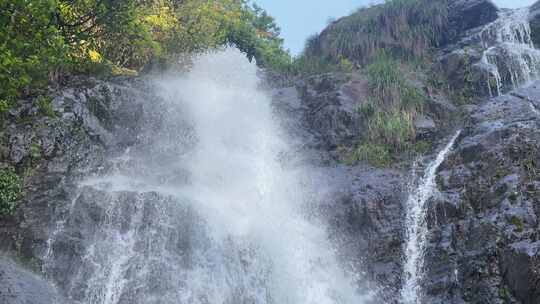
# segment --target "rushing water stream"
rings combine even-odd
[[[459,130],[450,140],[446,146],[439,152],[437,156],[427,167],[416,188],[412,190],[405,205],[407,210],[406,227],[405,264],[404,262],[404,280],[401,292],[402,303],[407,304],[415,304],[420,303],[421,291],[420,285],[422,276],[423,262],[423,256],[428,235],[426,223],[426,216],[427,208],[426,204],[433,194],[436,189],[436,174],[439,167],[450,152],[461,132]]]
[[[513,10],[502,10],[499,14],[499,18],[495,21],[485,26],[479,35],[484,48],[483,56],[481,62],[489,74],[487,86],[491,96],[498,96],[502,94],[504,89],[505,84],[509,84],[511,89],[515,89],[522,85],[529,83],[539,78],[540,66],[540,51],[535,48],[531,35],[531,30],[529,22],[529,8]]]
[[[300,182],[308,169],[287,169],[279,162],[279,155],[288,149],[286,136],[278,127],[273,116],[269,98],[258,87],[257,68],[237,51],[229,50],[218,54],[203,55],[195,61],[192,71],[185,76],[156,80],[164,105],[148,99],[148,106],[164,111],[154,118],[149,117],[143,146],[132,147],[114,161],[115,169],[105,176],[90,177],[80,185],[71,210],[58,220],[57,228],[49,242],[46,271],[52,277],[61,277],[62,262],[69,262],[69,274],[65,280],[57,279],[66,289],[71,299],[83,304],[183,303],[188,304],[364,304],[353,281],[336,261],[333,247],[328,241],[324,227],[306,220],[303,209],[309,188]],[[81,234],[85,242],[75,245],[69,261],[61,252],[61,235],[69,235],[74,230]],[[84,227],[89,218],[98,224]]]

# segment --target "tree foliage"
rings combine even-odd
[[[61,74],[97,72],[101,67],[140,70],[150,63],[173,61],[180,56],[228,45],[235,45],[251,59],[256,59],[259,65],[274,69],[285,69],[291,60],[289,53],[284,50],[279,28],[272,17],[263,9],[244,0],[0,0],[0,82],[2,86],[0,101],[4,103],[26,94],[56,78]]]
[[[47,82],[50,68],[62,64],[62,60],[66,50],[65,44],[58,28],[51,23],[51,19],[55,12],[55,2],[50,0],[35,0],[31,1],[21,0],[0,0],[0,102],[9,103],[17,96],[23,92],[42,85]]]

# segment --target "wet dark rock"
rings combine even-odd
[[[482,41],[475,41],[474,44],[463,46],[458,44],[449,46],[440,54],[437,60],[439,62],[435,65],[435,69],[443,74],[449,86],[457,92],[461,93],[463,98],[467,98],[471,96],[489,96],[489,90],[486,84],[488,83],[488,73],[482,67],[476,64],[482,59],[482,50],[476,44],[480,44]]]
[[[90,251],[88,246],[107,229],[115,229],[121,233],[129,230],[134,217],[142,217],[138,231],[148,243],[132,246],[139,254],[130,271],[134,271],[150,253],[149,249],[159,241],[169,244],[165,252],[189,265],[196,248],[206,248],[203,225],[186,204],[150,191],[143,192],[117,191],[114,197],[96,187],[77,187],[82,178],[107,172],[119,164],[107,161],[109,155],[119,156],[131,149],[154,156],[157,167],[164,169],[156,174],[157,183],[177,177],[179,184],[190,179],[182,174],[182,167],[171,168],[167,157],[179,147],[158,147],[154,137],[168,113],[159,106],[158,97],[149,93],[148,84],[141,80],[115,80],[104,82],[93,79],[80,79],[81,83],[53,93],[53,105],[57,118],[39,116],[31,101],[20,101],[20,106],[11,111],[0,134],[0,167],[12,166],[25,176],[25,196],[15,216],[0,218],[0,251],[13,253],[29,264],[45,268],[64,293],[69,288],[74,299],[84,299],[84,280],[92,277],[91,267],[81,258]],[[427,225],[430,232],[425,254],[424,303],[454,304],[459,303],[537,303],[539,286],[540,142],[540,82],[529,87],[480,103],[458,108],[445,94],[428,92],[426,110],[415,122],[419,138],[439,142],[462,120],[455,118],[461,110],[467,118],[466,126],[456,144],[455,150],[441,166],[437,179],[439,190],[428,203]],[[360,75],[329,73],[303,79],[288,87],[272,90],[274,109],[295,149],[282,157],[285,165],[307,164],[313,167],[313,175],[308,178],[319,192],[312,204],[328,223],[330,237],[337,246],[340,260],[361,276],[357,282],[375,291],[377,303],[397,303],[402,279],[405,203],[411,176],[407,171],[410,163],[402,164],[403,169],[378,169],[362,164],[351,166],[338,163],[337,150],[343,146],[353,146],[365,131],[357,110],[367,99],[367,81]],[[483,98],[488,96],[486,72],[474,65],[481,59],[481,49],[476,48],[478,27],[494,20],[496,9],[490,1],[452,1],[450,19],[458,39],[450,41],[439,54],[439,61],[452,87],[460,90],[471,89]],[[139,292],[160,294],[169,282],[158,282],[156,273],[172,271],[156,261],[149,274],[152,289],[138,290],[136,281],[125,285],[130,292],[120,303],[136,303]],[[167,240],[152,240],[152,229],[167,229],[152,221],[152,217],[165,217],[179,229],[169,231]],[[72,284],[66,274],[80,273],[83,280]],[[39,278],[16,275],[25,284],[34,284]],[[6,264],[0,259],[0,284],[3,268]],[[188,129],[179,121],[177,130]],[[114,217],[116,226],[111,228],[110,217]],[[174,132],[163,136],[182,136]],[[151,112],[147,107],[159,107]]]
[[[324,167],[317,168],[314,175],[321,202],[319,206],[320,211],[329,222],[330,238],[340,247],[339,254],[345,265],[366,273],[360,279],[359,284],[375,291],[381,303],[392,303],[397,297],[401,283],[401,261],[403,240],[402,227],[402,217],[403,211],[402,202],[406,197],[406,189],[403,184],[404,175],[401,171],[389,170],[378,170],[370,167],[360,166],[352,167],[341,165],[340,166]]]
[[[535,112],[540,112],[540,83],[537,82],[532,84],[526,88],[518,89],[512,92],[511,93],[512,96],[528,101],[530,104],[530,106],[533,111],[534,112],[530,114],[532,115],[537,113],[533,113]]]
[[[57,292],[55,287],[38,275],[21,267],[6,257],[0,256],[0,303],[5,304],[65,304],[67,303]]]
[[[537,303],[540,298],[540,242],[531,243],[528,241],[522,241],[510,245],[504,250],[502,260],[502,267],[505,280],[509,287],[511,292],[524,304],[532,304]]]
[[[415,119],[414,125],[417,131],[417,137],[420,139],[429,139],[431,138],[437,133],[438,129],[436,124],[434,120],[431,118],[427,116],[420,116]]]
[[[427,303],[535,303],[539,298],[537,294],[538,270],[536,243],[538,239],[538,222],[540,197],[535,185],[540,178],[540,115],[532,110],[531,103],[537,99],[539,83],[515,91],[510,94],[494,98],[471,109],[469,122],[454,151],[441,167],[438,180],[440,193],[430,201],[428,215],[428,225],[430,229],[430,240],[426,254],[425,268],[427,272],[424,282]]]
[[[310,147],[312,152],[316,151],[326,155],[325,161],[330,162],[339,158],[337,150],[344,147],[351,148],[365,135],[368,126],[358,110],[370,99],[368,80],[360,73],[345,74],[339,73],[326,73],[326,74],[311,76],[296,83],[296,90],[292,88],[282,89],[274,98],[278,109],[289,125],[285,127],[293,134],[300,137],[304,147]],[[426,94],[424,114],[417,117],[415,124],[419,140],[427,140],[435,142],[461,121],[457,118],[459,111],[445,95],[436,91]],[[423,82],[417,79],[408,79],[412,85],[420,91],[426,90]]]
[[[327,150],[335,149],[340,146],[351,144],[352,141],[360,136],[362,129],[360,123],[360,119],[357,110],[361,102],[365,101],[364,96],[351,96],[350,91],[344,91],[351,86],[347,75],[334,74],[330,73],[326,74],[313,76],[299,82],[297,86],[304,109],[304,119],[313,135],[320,141],[320,148]]]
[[[530,7],[530,17],[531,37],[534,43],[537,48],[540,46],[540,1],[538,1]]]
[[[456,0],[449,2],[449,20],[450,26],[449,41],[451,41],[469,30],[486,24],[494,21],[497,17],[498,7],[490,0]]]
[[[495,34],[504,25],[497,20],[497,14],[501,15],[503,21],[506,15],[513,14],[511,10],[505,9],[497,10],[491,1],[454,1],[450,6],[463,7],[468,7],[470,15],[458,9],[457,16],[468,16],[479,21],[470,23],[466,21],[467,17],[459,20],[469,25],[466,30],[461,30],[454,40],[450,40],[440,48],[435,70],[444,76],[451,88],[455,90],[459,98],[471,100],[481,99],[499,95],[499,91],[505,93],[513,90],[521,84],[529,81],[529,76],[526,70],[516,72],[516,67],[520,66],[521,59],[510,51],[505,43],[501,43],[501,36]],[[530,8],[529,19],[531,38],[534,44],[538,45],[540,40],[540,13],[539,4],[537,3]],[[529,44],[528,37],[521,37],[524,44]],[[526,10],[523,15],[517,18],[527,18]],[[523,31],[527,32],[527,25],[523,25]],[[450,29],[460,27],[453,25]],[[482,56],[488,51],[487,57]],[[513,12],[521,14],[519,10]],[[485,11],[485,16],[481,14]]]
[[[405,173],[398,170],[378,169],[361,164],[356,166],[349,166],[337,163],[334,155],[336,146],[349,144],[360,135],[360,120],[354,109],[367,99],[366,83],[360,78],[345,78],[340,75],[327,74],[319,76],[311,77],[298,85],[298,89],[292,87],[274,91],[274,105],[283,125],[297,149],[298,155],[289,155],[289,160],[301,162],[312,167],[310,178],[313,188],[318,190],[314,207],[328,222],[330,238],[338,245],[340,258],[346,267],[365,273],[358,282],[361,286],[375,290],[382,303],[390,303],[397,299],[401,282],[401,261],[403,239],[402,228],[403,200],[405,196],[406,188],[403,183]],[[346,115],[357,122],[348,125],[349,120],[342,120],[339,115]],[[330,124],[316,120],[334,120],[337,124]],[[426,127],[431,126],[429,120]]]
[[[24,197],[15,215],[0,217],[0,251],[10,253],[33,267],[44,267],[43,263],[50,248],[48,242],[55,227],[55,220],[69,211],[75,197],[78,182],[84,177],[111,169],[111,164],[106,161],[107,155],[119,153],[124,150],[126,145],[132,145],[140,140],[141,128],[146,125],[140,121],[145,110],[143,104],[145,100],[157,99],[157,96],[147,96],[145,85],[132,80],[104,82],[93,80],[51,93],[54,117],[42,116],[30,100],[23,100],[10,112],[4,121],[0,135],[0,146],[7,148],[0,151],[0,167],[14,167],[20,175],[24,177]],[[72,235],[61,235],[55,249],[60,253],[57,258],[67,267],[77,262],[76,255],[81,253],[84,247],[80,240]],[[82,217],[95,219],[103,215],[103,210],[98,209],[92,204],[78,210]],[[54,303],[39,299],[34,300],[29,298],[26,302],[6,302],[9,303]],[[83,228],[81,223],[77,234],[81,235],[90,225]],[[73,269],[67,268],[62,270],[65,274]]]
[[[201,254],[208,245],[205,241],[205,229],[196,213],[185,203],[159,194],[155,192],[107,191],[107,184],[103,191],[98,187],[83,187],[70,208],[69,220],[59,227],[53,236],[54,240],[53,245],[50,249],[51,254],[45,266],[47,272],[63,291],[67,292],[71,299],[84,302],[92,298],[86,284],[102,275],[99,265],[93,264],[93,259],[99,259],[101,252],[114,249],[114,242],[124,242],[135,229],[138,236],[134,243],[127,243],[123,250],[131,250],[135,252],[130,259],[130,271],[137,271],[143,267],[148,267],[149,273],[142,273],[126,283],[119,303],[141,303],[140,292],[146,296],[156,294],[165,293],[176,287],[171,285],[179,282],[163,282],[162,274],[173,271],[166,261],[154,257],[161,254],[182,261],[186,268],[192,265],[195,251]],[[115,252],[118,259],[123,258],[124,252]],[[115,261],[102,261],[102,263],[115,263]],[[154,258],[148,266],[148,258]],[[73,274],[78,274],[75,281]],[[156,234],[161,230],[164,234]]]

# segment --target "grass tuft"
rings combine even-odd
[[[345,162],[349,164],[353,164],[362,161],[364,161],[375,167],[387,167],[392,163],[393,159],[392,155],[387,146],[383,145],[375,144],[365,143],[359,145],[345,158]]]
[[[432,48],[438,45],[446,35],[448,24],[448,0],[393,0],[379,5],[360,9],[354,13],[335,22],[318,36],[310,39],[306,46],[305,53],[311,55],[337,58],[341,56],[362,64],[370,62],[372,58],[376,56],[380,50],[385,49],[394,55],[406,60],[425,56]]]
[[[45,116],[52,118],[56,117],[56,113],[54,111],[51,98],[46,96],[40,95],[34,100],[35,104],[38,108],[40,113]]]
[[[370,98],[358,109],[367,125],[367,140],[374,143],[388,146],[389,151],[399,152],[408,147],[414,141],[416,134],[414,126],[414,120],[417,115],[423,111],[425,97],[420,93],[418,89],[409,84],[404,75],[403,67],[399,61],[395,60],[386,53],[382,53],[370,64],[365,68],[368,80]]]

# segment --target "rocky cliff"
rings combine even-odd
[[[465,105],[453,95],[435,91],[430,93],[427,110],[417,122],[420,136],[425,133],[440,148],[454,130],[463,129],[452,151],[437,173],[437,191],[427,202],[428,243],[424,256],[421,303],[537,303],[540,299],[539,291],[538,208],[540,197],[537,189],[539,177],[539,84],[528,82],[536,77],[536,49],[528,49],[525,53],[513,54],[504,47],[509,41],[496,34],[496,28],[503,28],[504,35],[531,32],[532,41],[522,41],[525,45],[536,44],[537,3],[529,9],[513,11],[500,10],[490,1],[456,1],[451,4],[452,38],[445,40],[438,49],[434,69],[444,73],[449,85],[458,90],[470,90],[473,103]],[[379,169],[364,165],[350,166],[340,164],[336,147],[348,145],[364,132],[361,119],[354,109],[368,98],[366,80],[360,74],[347,78],[339,74],[326,74],[305,79],[296,84],[304,111],[303,120],[317,149],[330,152],[321,168],[324,183],[334,189],[320,208],[331,219],[332,235],[341,247],[345,259],[354,261],[359,269],[364,269],[381,298],[380,303],[400,303],[400,288],[405,276],[403,272],[406,205],[407,196],[414,186],[414,177],[435,155],[427,153],[411,173],[414,158],[408,158],[404,164],[394,164],[391,169]],[[524,60],[527,71],[512,70],[513,59]],[[326,30],[319,36],[325,53],[324,41],[332,30]],[[512,14],[521,15],[522,19],[507,21]],[[486,56],[494,56],[492,65],[487,61]]]
[[[429,244],[426,252],[425,273],[422,285],[426,293],[425,303],[535,303],[540,298],[538,294],[538,212],[539,146],[538,129],[540,118],[538,110],[540,84],[532,85],[466,108],[464,130],[458,139],[453,153],[443,164],[438,174],[437,183],[440,191],[428,203]],[[305,103],[291,98],[297,106],[303,105],[304,120],[313,141],[311,146],[319,152],[318,160],[322,188],[330,188],[321,204],[321,211],[329,217],[333,237],[342,248],[344,259],[357,263],[358,269],[364,269],[383,299],[381,303],[398,302],[402,278],[405,202],[412,185],[407,182],[415,178],[408,168],[379,169],[364,165],[350,166],[336,163],[332,153],[337,141],[347,140],[350,121],[354,121],[354,114],[349,109],[349,99],[336,93],[333,101],[319,107],[318,116],[324,117],[325,126],[310,124],[311,115],[310,104],[319,98],[304,97]],[[441,145],[447,133],[439,133]],[[320,158],[320,150],[330,152],[330,156],[325,153]],[[283,101],[286,90],[278,94]],[[429,161],[432,156],[426,155],[423,162]]]
[[[9,112],[2,122],[3,127],[1,132],[2,152],[1,167],[13,170],[22,177],[23,191],[16,211],[12,214],[0,216],[0,249],[26,268],[39,272],[47,266],[43,263],[51,249],[49,243],[57,224],[58,216],[67,213],[73,199],[75,186],[83,177],[112,169],[112,164],[106,162],[106,155],[113,154],[135,143],[140,132],[139,119],[143,112],[142,105],[135,102],[145,95],[142,82],[122,80],[110,82],[102,82],[91,79],[76,79],[70,88],[65,88],[50,94],[52,112],[45,116],[33,100],[21,100],[17,108]],[[52,293],[29,293],[28,290],[38,290],[46,288],[44,284],[22,270],[18,270],[16,264],[3,259],[1,263],[6,272],[0,273],[0,298],[7,300],[3,303],[56,303]],[[73,261],[70,254],[77,251],[78,236],[82,231],[74,231],[74,236],[69,236],[61,250],[63,254],[56,257],[64,260],[63,265],[68,268],[58,272],[59,277],[73,270],[68,267]],[[91,210],[81,210],[85,219],[92,216]],[[22,286],[16,280],[23,280]]]
[[[403,272],[407,196],[415,186],[415,179],[456,129],[463,129],[451,152],[437,172],[437,192],[427,201],[427,244],[422,267],[422,303],[540,303],[540,83],[523,84],[524,77],[535,78],[534,73],[514,72],[504,62],[515,59],[491,31],[501,13],[489,0],[452,1],[449,19],[452,31],[439,47],[433,68],[444,73],[454,90],[472,90],[474,97],[469,104],[458,102],[444,90],[426,91],[424,82],[411,79],[427,96],[426,110],[415,122],[419,138],[429,139],[433,146],[422,155],[403,155],[388,168],[377,168],[363,162],[352,164],[343,161],[341,149],[352,145],[367,130],[357,109],[367,98],[367,82],[361,73],[331,73],[299,79],[292,87],[272,88],[273,104],[282,125],[293,137],[298,154],[289,155],[289,162],[309,163],[318,190],[316,210],[329,223],[329,235],[338,248],[340,259],[362,274],[358,284],[376,292],[375,303],[399,303],[402,283],[406,276]],[[33,100],[24,100],[1,121],[0,142],[0,169],[11,168],[23,179],[23,191],[14,214],[0,216],[0,251],[7,256],[0,258],[0,300],[4,303],[64,303],[67,294],[76,299],[84,284],[74,286],[67,275],[75,270],[81,262],[87,230],[100,225],[107,212],[99,204],[99,194],[87,188],[81,193],[74,193],[75,186],[85,177],[105,173],[119,165],[109,160],[129,149],[150,149],[159,158],[167,154],[151,147],[153,141],[147,130],[159,130],[160,112],[140,100],[156,100],[152,107],[160,107],[160,98],[145,79],[115,79],[108,82],[82,78],[63,88],[51,92],[51,114],[46,116]],[[117,200],[139,201],[149,215],[156,213],[145,197],[132,197],[133,193],[124,193]],[[535,38],[536,4],[528,14]],[[192,240],[178,235],[178,248]],[[144,221],[143,233],[151,233],[151,222]],[[186,209],[181,211],[187,220],[195,221]],[[534,54],[527,53],[526,63],[534,63]],[[528,30],[519,23],[510,31]],[[68,221],[63,221],[67,213],[75,214]],[[122,218],[120,230],[130,221]],[[55,235],[60,224],[63,231]]]

